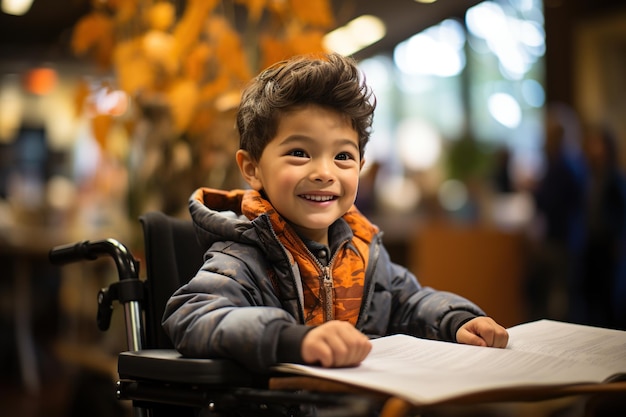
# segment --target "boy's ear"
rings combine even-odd
[[[240,171],[244,179],[248,184],[252,188],[258,191],[262,190],[262,184],[257,175],[257,164],[250,155],[248,151],[242,150],[241,149],[236,152],[236,161]]]

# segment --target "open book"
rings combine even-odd
[[[501,393],[550,391],[559,388],[577,386],[581,384],[600,384],[626,377],[626,332],[541,319],[509,328],[509,343],[506,349],[489,348],[426,340],[404,335],[394,335],[373,340],[373,349],[366,359],[357,367],[351,368],[327,369],[319,367],[293,364],[282,364],[276,367],[276,371],[319,377],[397,396],[417,405],[433,404],[480,395]]]

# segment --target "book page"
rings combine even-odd
[[[621,331],[581,325],[547,320],[540,320],[512,327],[508,329],[510,337],[508,348],[519,351],[523,351],[549,355],[561,358],[569,358],[577,361],[610,369],[614,369],[617,373],[626,371],[626,343],[625,332]]]
[[[581,383],[599,383],[619,372],[626,372],[623,345],[626,341],[626,332],[617,332],[616,338],[607,349],[608,355],[617,359],[606,363],[579,361],[576,356],[576,350],[588,353],[593,351],[592,344],[597,345],[594,338],[585,343],[581,341],[579,348],[572,348],[570,355],[562,355],[557,347],[558,341],[552,340],[553,346],[541,344],[542,337],[535,338],[535,332],[542,334],[546,328],[531,328],[525,331],[523,325],[512,331],[510,346],[505,349],[480,347],[421,339],[404,335],[395,335],[373,340],[373,350],[358,367],[333,369],[302,365],[286,364],[279,366],[277,370],[303,374],[326,378],[372,389],[402,397],[416,404],[426,404],[444,401],[452,398],[490,390],[526,387],[559,386]],[[533,348],[533,342],[543,347]],[[617,360],[621,351],[623,357]]]

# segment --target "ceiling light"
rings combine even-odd
[[[23,15],[28,12],[34,0],[2,0],[2,5],[1,7],[3,12],[7,14],[14,15],[18,16]]]
[[[384,37],[386,33],[386,28],[384,23],[380,18],[370,15],[363,15],[355,19],[327,34],[324,38],[324,44],[327,49],[337,52],[343,55],[351,55],[378,41]]]

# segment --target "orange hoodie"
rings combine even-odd
[[[272,205],[257,192],[248,190],[242,197],[242,213],[251,220],[264,213],[268,214],[273,228],[278,238],[298,266],[302,278],[304,293],[304,304],[306,325],[316,325],[334,319],[351,322],[355,326],[359,314],[363,292],[366,266],[369,254],[369,244],[378,230],[353,206],[343,217],[354,232],[352,238],[342,242],[333,255],[328,266],[323,266],[310,251],[288,222],[276,212]]]

